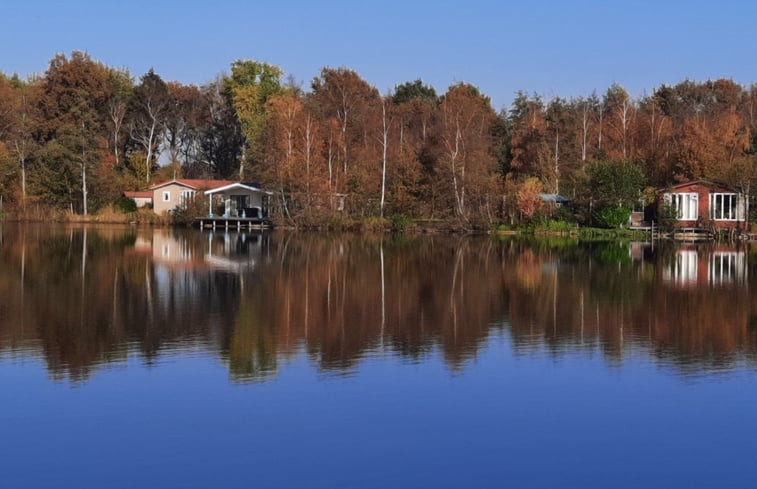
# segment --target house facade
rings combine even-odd
[[[161,215],[181,206],[200,192],[226,186],[234,183],[233,181],[223,180],[176,179],[171,180],[159,183],[151,187],[153,207],[154,212]]]
[[[675,210],[678,227],[691,228],[734,229],[745,229],[748,212],[747,201],[744,194],[723,184],[702,180],[679,184],[668,188],[658,190],[660,213],[663,205],[669,205]]]
[[[261,219],[268,216],[269,210],[269,200],[270,192],[263,190],[259,184],[246,182],[236,182],[204,191],[208,198],[209,204],[208,212],[209,216],[218,216],[238,218],[248,218]]]

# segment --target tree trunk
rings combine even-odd
[[[87,194],[86,171],[86,163],[85,158],[83,153],[82,156],[82,191],[83,215],[86,216],[88,215],[87,202]]]
[[[598,140],[598,150],[601,151],[602,149],[603,123],[604,115],[604,109],[602,105],[600,103],[599,108],[599,117]]]
[[[380,217],[384,217],[385,196],[386,190],[386,176],[387,160],[388,138],[388,128],[386,114],[386,105],[385,101],[382,101],[382,120],[383,126],[382,137],[382,179],[380,203]]]
[[[555,174],[555,193],[559,195],[559,131],[560,130],[556,131],[555,146],[555,153],[554,160],[555,164],[554,168]]]
[[[309,210],[312,202],[311,195],[311,181],[310,172],[312,144],[311,126],[312,122],[310,114],[308,114],[306,118],[305,133],[305,153],[306,175],[306,194],[308,210]]]
[[[587,145],[588,123],[588,109],[585,101],[583,106],[582,121],[582,143],[581,148],[582,158],[582,162],[585,162],[587,157]]]
[[[240,181],[244,181],[244,163],[246,159],[247,150],[246,149],[246,144],[242,144],[242,154],[240,160],[239,177]]]
[[[150,127],[149,135],[146,146],[146,181],[149,185],[150,180],[151,166],[151,162],[153,150],[153,142],[155,130],[156,123],[156,119],[152,118],[153,121]]]

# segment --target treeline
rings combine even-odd
[[[650,95],[634,99],[618,84],[603,93],[568,100],[518,93],[511,107],[497,114],[488,97],[471,84],[455,83],[442,95],[419,80],[403,83],[384,95],[349,68],[323,68],[306,89],[286,78],[279,67],[245,59],[231,64],[230,72],[201,87],[166,81],[152,70],[135,80],[128,71],[104,65],[81,51],[54,57],[44,75],[27,79],[0,75],[0,194],[5,209],[22,214],[29,204],[87,214],[111,204],[124,190],[146,189],[156,181],[172,177],[236,179],[261,182],[274,192],[273,204],[281,217],[297,224],[313,225],[337,218],[405,217],[446,220],[465,226],[489,226],[498,222],[523,222],[546,212],[539,193],[559,193],[572,199],[575,205],[565,217],[587,224],[601,218],[599,211],[634,205],[641,201],[644,189],[663,187],[678,181],[701,178],[723,181],[749,193],[757,172],[757,142],[754,112],[757,86],[744,87],[732,81],[683,82],[673,86],[661,85]]]

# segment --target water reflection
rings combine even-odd
[[[712,286],[745,283],[748,277],[746,250],[722,246],[711,247],[705,251],[691,245],[685,245],[675,250],[663,265],[663,278],[664,282],[678,286]]]
[[[754,248],[707,245],[677,247],[611,243],[579,244],[569,240],[527,242],[443,236],[410,238],[207,232],[121,228],[55,228],[4,224],[0,237],[0,355],[42,356],[54,378],[87,379],[100,364],[123,361],[135,351],[147,362],[155,362],[165,351],[199,349],[213,353],[227,365],[232,379],[243,381],[270,378],[289,357],[305,352],[320,369],[349,374],[365,355],[399,355],[417,362],[438,351],[452,370],[463,369],[495,333],[507,332],[516,354],[601,353],[611,364],[620,364],[628,353],[640,354],[684,372],[717,370],[755,361],[757,328],[750,268],[754,266]]]

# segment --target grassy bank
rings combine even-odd
[[[571,237],[586,240],[646,240],[650,238],[649,233],[645,231],[622,229],[612,229],[589,227],[581,227],[576,224],[563,221],[554,221],[550,220],[523,226],[518,226],[500,225],[493,230],[493,234],[504,235],[512,235],[543,236],[547,237],[554,236]]]
[[[129,224],[136,225],[169,225],[168,220],[160,217],[148,209],[140,209],[134,212],[124,212],[109,206],[95,213],[85,216],[72,213],[58,209],[51,209],[38,206],[30,206],[25,210],[0,214],[0,219],[12,222],[24,222],[71,223]]]
[[[575,224],[562,221],[547,221],[524,226],[511,226],[502,224],[494,228],[487,228],[456,220],[436,219],[415,220],[405,216],[393,216],[385,218],[371,217],[360,219],[336,216],[304,222],[279,219],[274,221],[277,228],[284,229],[295,229],[313,231],[367,233],[426,234],[474,234],[517,235],[541,237],[567,237],[585,240],[616,240],[620,239],[641,240],[648,239],[648,233],[641,231],[579,227]],[[188,226],[189,222],[172,222],[170,218],[156,215],[152,210],[142,208],[132,212],[125,212],[112,206],[107,207],[93,214],[84,216],[57,209],[47,209],[40,206],[29,206],[26,211],[0,214],[0,219],[19,222],[82,223],[163,226]]]

